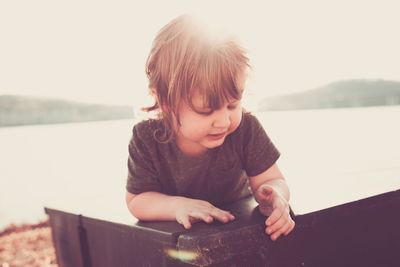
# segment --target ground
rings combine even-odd
[[[0,267],[56,267],[55,251],[53,246],[50,228],[47,221],[32,225],[25,225],[17,226],[13,224],[0,231]]]

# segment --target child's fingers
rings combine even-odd
[[[214,207],[210,211],[210,215],[214,218],[221,222],[226,223],[234,219],[234,217],[230,212],[222,210],[219,209]]]
[[[273,210],[273,211],[266,221],[266,225],[269,226],[271,226],[276,223],[283,214],[284,212],[284,210],[277,208]]]
[[[184,216],[182,217],[177,219],[177,222],[184,226],[185,229],[189,229],[191,228],[191,224],[189,216]]]
[[[200,211],[194,211],[190,213],[190,216],[196,219],[202,220],[207,223],[211,223],[213,221],[213,217],[206,212]]]
[[[288,229],[283,233],[285,236],[289,234],[295,227],[295,222],[292,220],[291,220],[289,229]]]
[[[290,210],[289,206],[287,202],[280,201],[276,201],[274,204],[274,208],[273,211],[269,217],[266,222],[267,225],[271,225],[275,223],[282,215],[283,214],[289,214],[289,210]]]
[[[283,235],[287,235],[294,229],[295,223],[288,213],[283,213],[281,217],[278,220],[278,221],[271,225],[266,227],[266,233],[270,235],[272,240],[276,240],[279,236]]]
[[[289,231],[289,233],[294,226],[294,222],[290,219],[290,220],[286,222],[283,226],[272,234],[271,237],[272,240],[276,240],[282,235],[286,235],[288,234],[284,234]]]
[[[266,233],[270,235],[279,230],[283,227],[284,227],[288,220],[287,216],[286,216],[282,213],[280,218],[274,223],[270,225],[267,225],[266,232]]]

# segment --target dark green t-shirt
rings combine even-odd
[[[162,129],[162,122],[158,120],[145,120],[135,125],[129,147],[127,191],[133,194],[137,194],[149,191],[154,191],[172,195],[176,195],[206,200],[214,204],[230,202],[250,194],[248,187],[248,176],[255,176],[265,171],[274,164],[280,155],[256,117],[249,113],[243,113],[241,123],[235,131],[226,137],[224,143],[220,146],[209,150],[203,155],[198,157],[188,156],[182,153],[177,146],[174,140],[164,143],[157,141],[154,136],[157,129]]]

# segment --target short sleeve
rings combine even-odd
[[[247,114],[248,117],[245,125],[244,144],[243,148],[244,162],[244,168],[248,176],[255,176],[260,174],[268,169],[277,161],[280,156],[280,153],[270,139],[263,127],[255,116]]]
[[[159,175],[154,165],[154,160],[151,155],[151,145],[148,141],[145,133],[141,133],[140,128],[136,125],[135,125],[132,132],[132,137],[129,144],[128,171],[128,177],[126,187],[127,191],[133,194],[137,194],[150,191],[154,191],[161,192],[161,186],[158,179]]]

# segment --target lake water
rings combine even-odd
[[[328,207],[400,188],[400,106],[348,109],[316,110],[265,112],[256,114],[279,149],[282,155],[278,163],[286,177],[291,191],[291,204],[296,213],[304,213]],[[133,124],[132,120],[111,121],[0,128],[0,228],[10,223],[31,223],[45,218],[43,206],[62,209],[69,206],[84,206],[86,202],[114,214],[124,213],[129,216],[124,204],[124,198],[126,175],[127,146]]]

